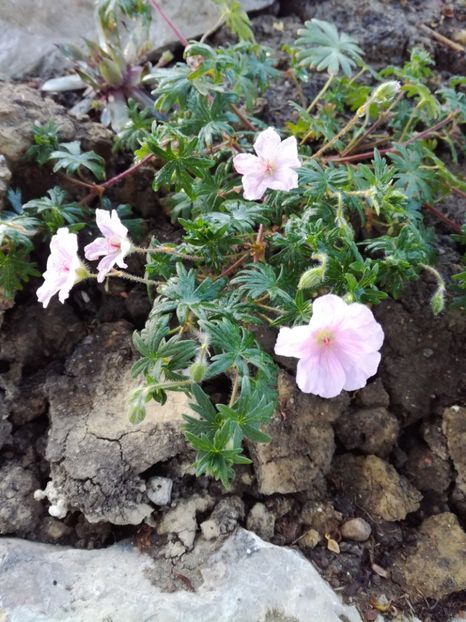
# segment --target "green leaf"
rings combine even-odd
[[[93,151],[86,152],[82,153],[80,141],[74,141],[67,143],[61,143],[58,150],[53,151],[48,159],[56,161],[52,171],[56,172],[64,169],[69,174],[73,174],[77,172],[82,168],[86,168],[93,174],[96,179],[100,181],[105,178],[105,160]]]
[[[305,23],[305,28],[298,31],[300,36],[296,42],[298,49],[298,60],[302,66],[309,66],[319,71],[326,71],[330,74],[336,75],[341,71],[347,76],[351,75],[356,64],[361,63],[362,52],[355,40],[345,33],[339,34],[335,26],[327,21],[313,19]]]

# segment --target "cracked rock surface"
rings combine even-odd
[[[56,498],[61,497],[69,508],[81,510],[89,522],[107,521],[117,524],[138,524],[152,512],[153,508],[147,495],[145,480],[139,475],[157,463],[167,460],[185,449],[185,441],[181,430],[182,414],[190,411],[186,397],[182,393],[171,394],[164,408],[152,401],[148,404],[147,417],[141,424],[133,425],[128,420],[127,395],[136,382],[130,376],[133,355],[130,338],[132,328],[125,320],[101,325],[96,331],[81,342],[67,361],[62,375],[49,375],[47,382],[47,393],[50,404],[50,425],[46,456],[51,468],[51,476]]]

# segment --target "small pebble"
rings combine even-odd
[[[368,522],[361,518],[354,518],[344,523],[341,528],[341,536],[345,539],[353,540],[359,542],[364,542],[370,537],[371,533],[371,527]]]

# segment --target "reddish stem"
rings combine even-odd
[[[257,132],[257,129],[247,118],[236,105],[232,103],[230,106],[232,110],[238,117],[246,128],[254,132]]]
[[[224,277],[228,275],[235,270],[251,255],[248,251],[247,253],[243,254],[240,258],[227,268],[219,275],[218,276],[213,278],[214,281]]]
[[[106,189],[118,183],[123,179],[132,174],[137,170],[143,166],[148,162],[154,158],[154,154],[149,154],[143,158],[138,162],[122,172],[103,183],[98,187]]]
[[[451,122],[458,112],[455,111],[454,113],[450,113],[446,118],[433,126],[417,134],[410,139],[400,144],[400,146],[406,146],[415,142],[418,140],[426,138],[444,126]],[[374,150],[342,157],[340,156],[332,156],[324,159],[327,161],[338,162],[336,163],[358,161],[374,157]],[[384,155],[390,153],[396,153],[397,149],[393,147],[379,150],[380,155]]]
[[[455,233],[461,233],[461,226],[453,221],[441,212],[434,207],[428,204],[424,204],[422,207],[438,220],[444,224],[452,231]]]
[[[183,36],[169,17],[165,13],[160,7],[156,0],[148,0],[152,6],[159,14],[173,32],[180,43],[185,47],[188,45],[188,40]]]

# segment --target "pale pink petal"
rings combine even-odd
[[[99,237],[84,247],[85,258],[91,261],[97,260],[101,256],[106,255],[108,251],[108,243],[106,238]]]
[[[57,293],[59,294],[59,299],[62,303],[68,297],[71,289],[78,278],[77,271],[82,266],[77,253],[78,245],[77,236],[66,228],[60,228],[52,238],[50,245],[50,254],[47,261],[47,268],[43,275],[44,282],[38,289],[36,293],[39,301],[43,304],[44,308],[49,304],[51,297]]]
[[[267,180],[267,184],[269,188],[276,190],[288,191],[294,188],[298,188],[298,173],[290,168],[286,168],[282,169],[277,169],[271,177]]]
[[[264,165],[262,161],[256,156],[252,154],[239,154],[233,158],[233,164],[235,169],[239,174],[246,175],[263,175],[264,171]]]
[[[275,353],[280,356],[295,357],[300,358],[304,356],[310,356],[314,350],[312,350],[312,345],[310,344],[311,332],[308,325],[289,328],[285,327],[280,329],[275,346]],[[318,349],[316,348],[315,352],[318,353]]]
[[[127,239],[128,230],[123,224],[120,219],[116,210],[112,210],[111,215],[111,225],[115,236],[116,236],[122,239]]]
[[[266,178],[259,176],[255,176],[245,175],[242,177],[242,181],[244,192],[244,198],[248,200],[257,200],[261,199],[268,187]]]
[[[105,237],[112,237],[114,234],[113,225],[110,212],[106,210],[100,209],[96,209],[95,212],[96,218],[96,222],[97,226],[101,232]]]
[[[375,351],[380,349],[384,340],[384,333],[382,327],[375,319],[371,310],[364,305],[357,303],[353,303],[348,306],[346,318],[340,323],[339,329],[345,332],[345,339],[349,341],[358,341],[364,344],[364,351]]]
[[[103,282],[106,276],[113,268],[117,260],[118,260],[119,252],[115,252],[106,255],[102,258],[97,267],[98,273],[97,280],[99,283]]]
[[[274,154],[280,149],[281,141],[279,134],[273,128],[269,127],[267,130],[263,131],[258,135],[254,145],[254,149],[259,157],[266,159],[273,159]]]
[[[343,368],[337,356],[330,350],[320,352],[320,356],[314,356],[307,358],[299,359],[297,367],[297,384],[301,391],[314,394],[324,398],[330,398],[335,397],[341,393],[346,380],[346,376]]]
[[[281,167],[297,168],[301,166],[301,162],[298,156],[298,149],[297,142],[296,138],[293,136],[288,138],[281,142],[278,153],[276,155],[274,160],[277,165]]]
[[[346,380],[343,388],[346,390],[356,390],[365,387],[369,378],[376,374],[381,359],[381,355],[379,352],[365,353],[352,367],[346,367],[343,362],[346,378]]]
[[[310,324],[313,330],[331,326],[333,326],[343,320],[347,312],[348,306],[344,300],[338,296],[331,294],[327,294],[317,298],[313,301],[312,310],[313,312]]]
[[[68,272],[67,278],[63,282],[58,293],[59,302],[64,303],[69,296],[70,292],[73,287],[75,283],[77,278],[76,271]]]

